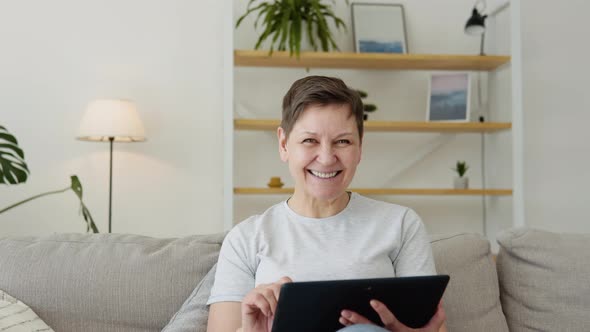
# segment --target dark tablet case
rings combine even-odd
[[[399,321],[412,328],[418,328],[427,324],[436,311],[439,302],[449,281],[449,276],[445,275],[430,276],[345,280],[300,282],[287,283],[282,286],[272,329],[273,332],[332,332],[344,327],[339,322],[340,313],[344,308],[357,312],[382,327],[382,321],[368,302],[372,299],[376,299],[386,304]]]

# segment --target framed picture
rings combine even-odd
[[[430,78],[429,88],[427,116],[427,121],[444,121],[465,122],[469,121],[470,99],[470,92],[471,86],[469,73],[456,73],[440,73],[432,74]]]
[[[353,3],[351,6],[352,14],[353,34],[354,38],[355,50],[358,53],[408,53],[407,40],[405,26],[404,10],[402,5],[396,4],[372,3]]]

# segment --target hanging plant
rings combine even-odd
[[[263,32],[258,39],[254,49],[259,49],[264,41],[271,37],[270,54],[275,49],[282,51],[289,50],[291,57],[294,53],[298,57],[301,50],[302,33],[306,33],[310,44],[316,52],[319,45],[322,51],[330,51],[330,48],[338,50],[328,25],[330,19],[338,29],[346,29],[345,23],[334,14],[331,5],[323,4],[321,0],[283,0],[265,1],[255,6],[253,4],[258,0],[249,0],[246,13],[239,18],[236,24],[237,29],[244,19],[251,14],[257,12],[258,14],[254,24],[256,29],[261,19]],[[332,5],[336,2],[332,0]]]

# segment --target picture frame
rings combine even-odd
[[[408,54],[408,47],[405,20],[404,7],[400,4],[378,3],[352,3],[351,7],[351,11],[355,52],[360,53],[393,53]]]
[[[465,72],[454,72],[450,73],[433,73],[430,75],[427,108],[427,121],[460,122],[468,122],[470,118],[471,86],[471,77],[469,73]]]

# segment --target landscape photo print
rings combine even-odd
[[[465,122],[469,121],[470,97],[470,77],[469,73],[437,73],[431,75],[430,79],[428,100],[427,121],[446,121]]]

